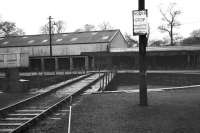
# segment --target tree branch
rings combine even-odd
[[[170,33],[170,30],[163,25],[162,25],[158,27],[159,30]]]

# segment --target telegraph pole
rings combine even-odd
[[[50,50],[50,68],[52,71],[51,67],[53,66],[52,53],[52,26],[51,22],[52,18],[53,17],[49,16],[49,36]]]
[[[51,20],[52,18],[53,17],[49,16],[49,36],[50,50],[50,56],[52,59],[52,27]]]
[[[147,92],[146,75],[146,51],[147,39],[146,34],[144,35],[139,35],[139,74],[140,78],[139,83],[139,87],[140,93],[139,91],[140,99],[140,105],[143,106],[147,106],[148,104]],[[145,10],[145,0],[138,0],[138,9],[141,10]]]

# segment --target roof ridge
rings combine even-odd
[[[84,33],[97,32],[105,32],[110,31],[108,32],[113,31],[119,31],[119,29],[113,29],[111,30],[99,30],[87,31],[73,32],[68,32],[68,34],[73,33]]]
[[[99,30],[101,31],[96,31],[78,32],[64,33],[54,34],[55,38],[52,39],[52,42],[59,44],[65,43],[66,44],[76,44],[95,43],[101,43],[99,42],[109,43],[111,42],[111,38],[112,40],[120,30]],[[28,46],[32,45],[32,46],[36,45],[41,44],[41,45],[46,44],[47,41],[49,36],[48,34],[40,34],[36,35],[24,35],[12,37],[5,38],[5,40],[3,37],[0,41],[0,45],[2,44],[5,46],[17,46],[15,45],[23,46],[28,45]],[[73,38],[78,38],[78,40],[73,40]],[[97,35],[95,34],[92,33],[97,33]],[[86,35],[88,36],[85,36]]]
[[[114,35],[113,35],[109,41],[110,42],[112,42],[115,37],[120,31],[119,29],[118,31],[116,31]]]
[[[58,35],[61,34],[59,35],[66,34],[73,34],[86,33],[99,32],[107,32],[116,31],[120,31],[120,29],[114,29],[110,30],[100,30],[86,31],[76,32],[72,32],[58,33],[52,35]],[[31,34],[33,35],[30,34],[28,35],[18,35],[8,36],[11,37],[20,37],[33,36],[37,36],[46,35],[50,35],[48,34]]]

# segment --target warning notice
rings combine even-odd
[[[133,13],[133,35],[143,35],[147,34],[148,30],[147,14],[147,10],[134,10]]]

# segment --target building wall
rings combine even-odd
[[[57,56],[64,55],[79,55],[83,52],[92,52],[107,51],[107,45],[109,44],[105,43],[98,43],[96,44],[82,44],[66,45],[58,45],[53,47],[53,55]]]
[[[183,69],[181,70],[188,69],[200,69],[200,54],[191,54],[179,55],[179,53],[171,55],[161,55],[155,55],[147,56],[146,61],[146,66],[148,70],[158,70],[156,69],[163,70],[178,70]],[[115,65],[117,69],[139,69],[139,60],[138,55],[123,55],[119,56],[113,56],[112,59],[112,64],[114,67]]]
[[[98,68],[103,69],[110,69],[112,66],[112,59],[109,55],[108,57],[102,56],[98,56],[100,57],[96,57],[94,58],[95,64],[94,68],[95,67],[96,69],[100,69]]]
[[[127,48],[128,44],[127,46],[127,43],[124,38],[122,34],[120,33],[122,32],[118,32],[117,34],[111,43],[110,46],[111,50],[113,48]]]
[[[107,43],[98,43],[96,44],[82,44],[64,45],[56,45],[52,46],[53,56],[57,56],[74,55],[80,55],[82,51],[83,52],[92,52],[103,51],[107,51]],[[50,50],[49,44],[48,46],[40,46],[22,47],[14,47],[0,48],[0,53],[8,53],[19,52],[28,53],[30,57],[45,56],[49,56]]]

